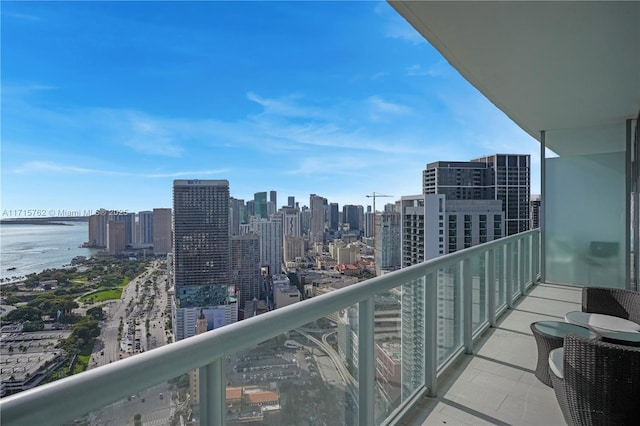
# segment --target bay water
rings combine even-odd
[[[68,225],[26,225],[20,224],[0,225],[0,277],[4,283],[13,281],[12,277],[19,277],[31,273],[38,273],[46,269],[60,268],[69,264],[74,256],[83,256],[90,257],[95,250],[81,247],[82,243],[88,240],[88,222],[64,222]]]

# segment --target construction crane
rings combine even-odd
[[[372,194],[368,195],[365,196],[368,198],[372,198],[373,200],[373,244],[374,262],[375,264],[376,258],[375,254],[376,252],[376,222],[375,224],[376,216],[376,206],[375,204],[376,198],[390,197],[394,197],[392,195],[378,194],[380,193],[373,192]]]
[[[389,197],[393,197],[392,195],[388,195],[380,194],[374,192],[370,195],[366,195],[367,198],[373,198],[373,212],[375,216],[376,211],[375,202],[376,198]]]

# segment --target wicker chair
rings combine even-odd
[[[637,424],[640,417],[640,348],[606,343],[601,341],[569,335],[564,340],[563,378],[558,377],[552,370],[550,374],[555,393],[566,422],[570,425],[625,425]]]
[[[623,318],[634,322],[640,325],[640,292],[620,289],[593,287],[586,287],[582,289],[582,311],[590,313],[604,314]]]

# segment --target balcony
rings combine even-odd
[[[535,362],[534,342],[527,325],[534,320],[559,316],[576,307],[578,289],[535,284],[539,276],[540,231],[535,230],[476,246],[224,327],[0,400],[3,425],[64,424],[79,419],[92,424],[131,422],[135,412],[156,405],[142,420],[165,422],[197,401],[196,420],[201,425],[234,424],[252,415],[266,421],[269,416],[282,424],[362,424],[422,424],[448,418],[470,423],[519,420],[526,424],[561,419],[551,390],[537,383],[531,372]],[[396,313],[400,328],[382,330],[374,326],[377,310],[387,312],[391,298],[402,307]],[[193,371],[188,391],[179,392],[167,384]],[[390,365],[388,377],[376,375],[376,363]],[[262,405],[256,395],[269,396],[270,405]],[[397,347],[393,356],[387,357],[383,348]],[[319,330],[320,324],[332,324],[337,329]],[[165,419],[149,418],[164,410]],[[543,404],[545,417],[534,413]],[[171,395],[159,402],[157,394]],[[141,391],[148,401],[140,403]],[[294,399],[306,393],[308,398]]]
[[[565,313],[574,310],[581,310],[581,288],[541,283],[535,287],[497,322],[496,327],[487,332],[479,341],[473,355],[464,356],[442,376],[437,398],[424,398],[400,424],[407,425],[428,425],[432,424],[473,425],[489,424],[496,425],[514,424],[521,425],[562,425],[564,421],[552,388],[545,386],[533,375],[537,359],[537,349],[529,327],[533,321],[562,321]]]

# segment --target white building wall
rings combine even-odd
[[[301,229],[301,215],[299,211],[294,213],[283,213],[283,234],[286,235],[296,236],[298,237],[302,236]]]
[[[283,261],[283,243],[282,224],[281,220],[268,220],[262,219],[252,221],[253,232],[260,236],[260,252],[261,264],[269,266],[271,274],[281,273]]]

